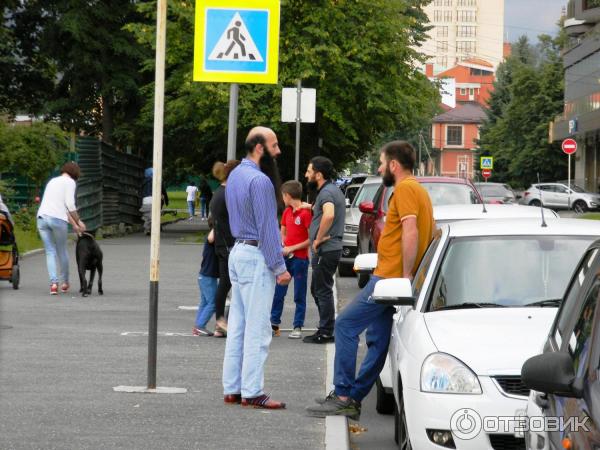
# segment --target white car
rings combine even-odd
[[[373,296],[375,301],[397,306],[389,352],[389,363],[381,377],[391,379],[394,396],[380,398],[383,403],[391,399],[395,408],[396,437],[401,449],[433,449],[448,448],[484,450],[522,448],[525,442],[512,423],[491,431],[483,425],[499,417],[515,417],[516,412],[525,409],[529,392],[520,380],[520,370],[525,360],[538,352],[547,335],[572,272],[586,249],[600,234],[600,222],[572,219],[548,220],[545,226],[537,219],[509,219],[457,222],[444,226],[425,254],[412,284],[407,279],[387,279],[377,283]]]

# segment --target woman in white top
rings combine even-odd
[[[80,175],[80,168],[75,162],[67,162],[61,169],[61,175],[50,180],[47,185],[37,215],[37,227],[45,248],[46,259],[50,282],[50,295],[57,295],[59,281],[61,285],[61,292],[67,292],[69,288],[69,261],[67,249],[67,243],[68,223],[72,224],[74,230],[79,234],[86,230],[85,224],[80,220],[75,204],[75,196],[76,182]],[[57,269],[57,258],[60,269],[60,276]]]
[[[198,189],[193,181],[186,187],[187,199],[188,210],[189,216],[189,220],[192,220],[195,214],[195,205]]]

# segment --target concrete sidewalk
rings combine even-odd
[[[182,310],[178,306],[196,306],[198,301],[197,275],[202,247],[198,245],[175,245],[180,236],[170,225],[162,235],[159,332],[183,334],[158,337],[158,386],[186,387],[189,393],[180,395],[125,394],[112,392],[115,385],[146,385],[148,306],[148,274],[149,238],[140,234],[118,239],[99,241],[105,255],[104,296],[98,297],[96,286],[92,297],[82,298],[76,293],[79,287],[74,259],[74,248],[70,248],[72,289],[70,294],[49,297],[44,254],[31,256],[22,261],[22,289],[14,292],[8,283],[0,283],[0,449],[140,449],[264,449],[324,449],[325,421],[306,417],[303,411],[309,400],[323,395],[325,383],[325,347],[305,344],[282,337],[273,340],[266,372],[266,390],[287,403],[289,410],[272,412],[224,406],[222,402],[221,373],[225,340],[190,336],[196,311]],[[317,320],[316,307],[309,297],[306,327],[313,327]],[[293,300],[287,299],[283,326],[290,326],[293,314]]]

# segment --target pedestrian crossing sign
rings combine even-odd
[[[489,156],[485,156],[480,158],[480,169],[482,170],[486,169],[491,170],[493,170],[493,162],[494,158]]]
[[[280,4],[279,0],[196,0],[194,61],[193,80],[198,81],[240,83],[255,83],[276,84],[278,80],[278,67]]]

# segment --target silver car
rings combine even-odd
[[[600,208],[600,195],[586,191],[577,185],[571,184],[570,191],[567,184],[559,183],[541,183],[533,185],[523,193],[520,203],[525,205],[536,206],[542,206],[555,209],[571,209],[578,213],[582,213],[589,210],[596,210]]]
[[[354,260],[358,253],[357,241],[359,224],[362,213],[360,212],[358,207],[361,202],[368,201],[372,201],[381,183],[381,177],[375,176],[369,176],[363,183],[350,205],[346,210],[342,256],[338,266],[339,276],[354,276],[353,266]]]

